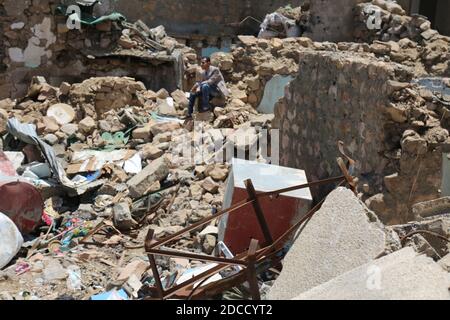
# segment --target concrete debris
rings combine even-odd
[[[450,279],[449,274],[430,258],[419,255],[411,248],[406,248],[377,260],[372,261],[346,273],[328,282],[303,293],[294,299],[299,300],[418,300],[450,300],[450,295],[448,290],[450,283]]]
[[[339,188],[329,195],[319,212],[308,221],[301,229],[283,263],[283,270],[280,276],[276,281],[268,296],[269,299],[291,299],[307,291],[368,262],[400,246],[399,240],[392,235],[378,220],[373,212],[369,211],[365,206],[349,189]]]
[[[144,196],[148,191],[151,186],[156,182],[160,182],[166,178],[169,173],[169,163],[167,157],[161,157],[150,164],[142,171],[127,182],[130,192],[130,197],[136,198]]]

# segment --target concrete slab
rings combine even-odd
[[[399,251],[359,267],[296,297],[295,300],[449,300],[450,275],[438,264],[431,259],[423,255],[419,255],[411,248],[406,248]]]
[[[388,232],[371,211],[349,190],[345,188],[338,188],[329,195],[321,208],[312,219],[302,227],[292,247],[288,253],[283,263],[283,270],[268,295],[268,299],[275,300],[291,299],[313,288],[372,260],[386,251],[387,243],[400,247],[398,235],[396,239],[392,232]]]

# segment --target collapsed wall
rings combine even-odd
[[[378,213],[385,224],[411,221],[410,208],[414,203],[439,198],[442,180],[442,151],[450,143],[448,131],[448,109],[442,104],[434,101],[430,91],[419,89],[411,84],[414,74],[407,67],[378,59],[369,54],[352,52],[308,51],[301,54],[299,75],[288,87],[286,97],[277,104],[274,125],[280,129],[280,159],[282,165],[305,169],[311,181],[322,179],[342,174],[335,161],[338,154],[337,141],[343,141],[348,148],[349,156],[358,161],[355,174],[359,179],[359,189],[363,198],[371,209]],[[313,190],[315,196],[323,196],[329,190],[323,188]]]

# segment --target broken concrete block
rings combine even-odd
[[[401,250],[352,270],[326,283],[316,287],[296,297],[295,300],[333,300],[337,299],[344,300],[450,300],[450,295],[448,289],[450,285],[450,276],[442,267],[431,259],[423,255],[419,255],[411,248],[405,248]]]
[[[169,160],[165,157],[161,157],[150,164],[146,167],[139,173],[127,182],[129,189],[131,198],[137,198],[145,194],[150,187],[156,182],[159,182],[163,180],[168,176],[169,172]]]
[[[321,208],[301,229],[283,263],[283,270],[280,276],[269,293],[268,299],[290,299],[374,259],[387,250],[387,244],[400,248],[399,238],[387,231],[377,218],[348,188],[338,188],[329,195]]]

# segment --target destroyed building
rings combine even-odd
[[[226,299],[449,299],[450,243],[450,25],[442,19],[445,2],[367,0],[303,1],[221,1],[214,8],[201,1],[69,1],[61,0],[19,1],[0,1],[0,266],[0,300],[67,299],[87,300]],[[207,55],[222,74],[230,94],[214,96],[206,113],[195,106],[194,121],[186,119],[193,84],[202,79],[199,57]],[[387,276],[369,288],[366,281],[375,271]]]

